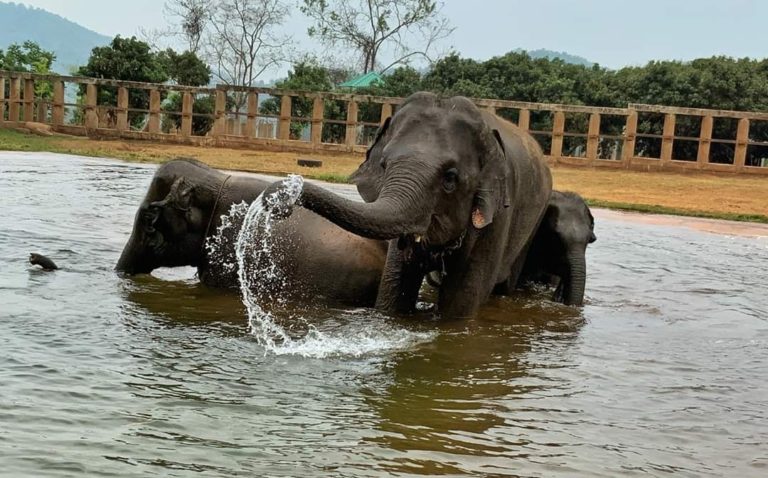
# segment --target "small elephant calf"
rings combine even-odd
[[[594,226],[594,219],[585,201],[577,193],[553,191],[545,215],[529,249],[518,284],[522,286],[529,282],[549,284],[557,283],[553,300],[569,305],[583,305],[586,276],[586,266],[585,255],[587,245],[595,241]]]

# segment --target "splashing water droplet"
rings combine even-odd
[[[244,218],[235,247],[235,254],[238,266],[238,276],[242,298],[247,310],[249,326],[257,341],[266,348],[274,350],[277,344],[291,341],[290,337],[269,312],[264,311],[258,303],[257,292],[260,284],[281,282],[280,271],[271,257],[272,247],[272,228],[275,220],[263,204],[265,200],[270,207],[293,205],[301,194],[303,187],[303,177],[296,175],[292,175],[282,182],[281,189],[263,199],[261,195],[252,202]]]

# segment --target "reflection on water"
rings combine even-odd
[[[367,310],[300,309],[304,322],[290,332],[300,337],[310,326],[369,351],[361,355],[339,354],[324,358],[269,354],[249,335],[244,308],[236,295],[200,287],[190,270],[162,270],[151,276],[121,280],[112,271],[154,168],[93,159],[0,153],[0,355],[0,476],[255,476],[508,475],[531,476],[764,476],[768,467],[768,385],[768,304],[764,272],[768,251],[767,238],[715,235],[678,227],[638,223],[619,215],[596,212],[598,241],[590,248],[587,305],[580,311],[547,302],[548,292],[493,300],[474,321],[447,323],[387,319]],[[25,261],[32,250],[52,257],[62,269],[51,274],[35,270]],[[397,342],[399,334],[423,340]],[[365,342],[372,336],[388,342]]]

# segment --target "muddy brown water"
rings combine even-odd
[[[239,298],[201,287],[187,268],[134,279],[118,278],[112,271],[154,167],[103,160],[40,154],[0,153],[0,475],[5,476],[502,476],[766,476],[768,472],[768,229],[718,222],[714,233],[683,223],[596,210],[596,242],[588,252],[587,304],[581,311],[550,303],[545,292],[491,300],[476,320],[457,323],[392,320],[367,310],[320,310],[302,315],[307,323],[327,336],[294,353],[266,352],[249,333]],[[51,273],[36,270],[26,262],[30,251],[49,255],[62,269]]]

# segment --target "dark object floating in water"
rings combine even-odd
[[[321,167],[323,163],[323,161],[322,160],[314,159],[297,159],[297,163],[299,166],[308,167]]]
[[[29,260],[30,264],[41,266],[44,271],[50,271],[58,269],[58,267],[52,260],[47,257],[40,254],[34,253],[30,253]]]

